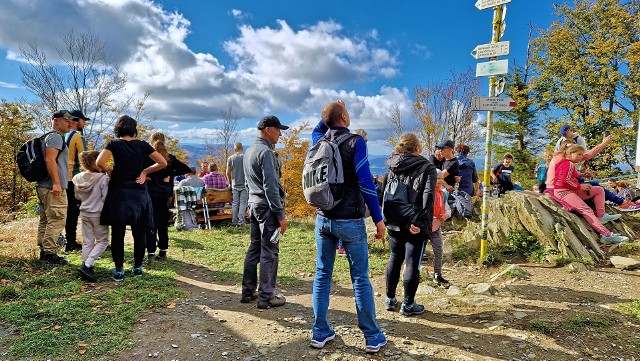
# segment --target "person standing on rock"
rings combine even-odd
[[[336,333],[328,322],[328,311],[334,265],[338,240],[342,240],[350,270],[354,292],[359,326],[365,337],[365,352],[376,353],[388,342],[377,324],[373,291],[369,278],[368,243],[364,218],[365,212],[365,202],[369,209],[377,230],[376,238],[381,239],[386,232],[368,160],[366,141],[359,135],[349,135],[350,116],[343,101],[338,100],[327,104],[322,111],[322,119],[312,132],[312,145],[316,144],[324,137],[334,142],[339,137],[344,140],[338,147],[341,157],[344,175],[343,196],[337,206],[327,211],[317,210],[315,230],[317,257],[312,299],[315,320],[312,329],[311,347],[320,349],[335,338]]]
[[[282,124],[276,116],[270,115],[261,119],[258,124],[259,135],[254,144],[247,150],[243,160],[243,168],[249,194],[248,200],[250,211],[250,233],[251,241],[246,254],[242,282],[242,292],[241,303],[248,303],[257,298],[257,307],[263,309],[282,306],[287,302],[283,295],[275,293],[278,266],[279,260],[278,256],[280,235],[284,234],[287,228],[287,220],[285,216],[284,206],[285,194],[280,182],[280,167],[275,152],[272,150],[284,130],[290,128]],[[259,280],[256,267],[260,264]]]
[[[400,307],[400,313],[406,316],[418,315],[424,313],[425,307],[415,302],[415,296],[419,283],[419,270],[424,247],[431,233],[434,208],[434,196],[437,174],[435,166],[421,155],[422,147],[418,138],[415,134],[408,133],[401,136],[392,154],[387,161],[389,171],[385,180],[385,192],[383,196],[383,212],[389,235],[390,255],[386,270],[386,297],[385,302],[389,311],[394,311],[398,304],[395,296],[403,263],[405,263],[403,276],[404,292],[404,301]],[[408,203],[404,204],[397,204],[398,198],[394,195],[399,193],[399,189],[405,189]],[[409,212],[398,212],[405,208]]]

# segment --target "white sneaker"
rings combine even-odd
[[[612,221],[618,220],[623,215],[619,214],[609,214],[605,213],[603,216],[598,218],[603,225]]]

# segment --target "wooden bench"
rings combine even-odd
[[[204,198],[207,202],[209,214],[209,220],[216,220],[231,219],[232,217],[231,211],[232,207],[229,203],[233,200],[232,190],[228,188],[226,189],[204,189]],[[200,207],[196,210],[197,222],[204,222],[204,209]],[[212,207],[211,204],[224,203],[224,206],[220,207]],[[199,205],[202,205],[202,200],[199,200]]]

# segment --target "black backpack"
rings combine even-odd
[[[385,223],[388,225],[399,227],[406,224],[412,220],[416,213],[413,203],[410,199],[409,190],[409,186],[403,182],[401,178],[396,176],[389,180],[386,185],[383,195],[383,200],[382,211]]]
[[[24,143],[16,155],[15,160],[21,174],[28,182],[37,182],[45,179],[48,175],[43,148],[43,143],[46,136],[56,131],[51,131],[39,137],[34,138]],[[66,145],[63,138],[63,147],[58,155],[58,157]]]

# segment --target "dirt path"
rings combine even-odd
[[[260,311],[254,304],[240,304],[239,285],[212,283],[213,276],[207,268],[178,270],[180,287],[188,292],[188,298],[178,300],[175,307],[150,312],[142,316],[131,337],[137,346],[117,356],[116,360],[316,360],[515,360],[640,360],[640,321],[612,310],[618,304],[640,299],[640,272],[621,272],[611,269],[571,271],[568,267],[556,268],[522,266],[530,275],[529,279],[503,278],[490,284],[495,288],[496,294],[478,294],[464,289],[468,284],[486,282],[496,270],[470,266],[450,268],[446,274],[456,287],[446,290],[421,284],[417,301],[426,305],[427,313],[410,318],[384,310],[384,277],[373,279],[379,322],[389,339],[389,344],[376,356],[364,354],[362,336],[358,328],[351,285],[334,285],[331,301],[330,320],[339,336],[321,351],[308,347],[313,319],[311,304],[311,280],[301,288],[280,290],[287,296],[287,306]]]

